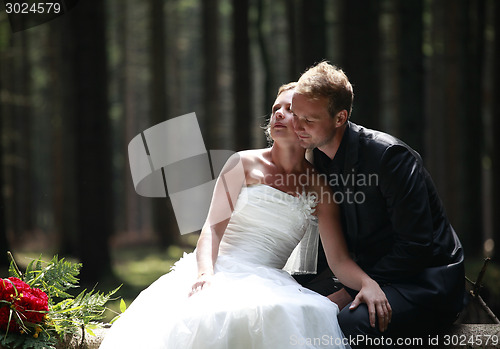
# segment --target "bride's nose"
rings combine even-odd
[[[275,115],[276,119],[284,119],[285,117],[285,116],[282,109],[284,108],[280,108],[280,109],[276,111]]]

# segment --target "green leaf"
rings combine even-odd
[[[41,256],[36,260],[31,261],[26,270],[25,280],[30,286],[42,289],[49,295],[50,299],[54,297],[59,298],[69,298],[73,296],[64,291],[77,287],[78,280],[77,276],[80,272],[81,264],[68,262],[63,259],[59,260],[56,254],[49,263],[42,261]]]
[[[38,339],[27,333],[34,331],[35,324],[23,323],[22,314],[15,309],[9,309],[9,319],[16,322],[27,334],[23,334],[8,332],[4,335],[0,330],[0,344],[5,347],[26,348],[32,349],[45,348],[55,348],[59,338],[74,334],[82,329],[94,336],[94,329],[103,327],[99,320],[104,319],[105,305],[120,288],[120,286],[106,294],[99,292],[94,289],[90,291],[84,290],[75,297],[65,292],[70,288],[78,287],[78,276],[82,264],[68,262],[63,259],[59,260],[56,254],[50,262],[43,261],[41,256],[37,259],[32,260],[29,264],[24,275],[19,271],[12,256],[11,259],[10,274],[21,279],[33,288],[39,288],[49,296],[49,309],[47,321],[42,326],[43,331],[38,334]],[[119,309],[123,312],[126,308],[125,302],[121,300]],[[11,302],[0,300],[0,306],[10,306]],[[13,292],[17,296],[20,292],[14,287]],[[2,282],[9,282],[13,284],[9,279]]]
[[[124,313],[127,308],[126,304],[123,298],[122,298],[120,302],[120,306],[119,308],[122,313]]]
[[[57,339],[46,334],[46,333],[41,332],[38,338],[34,338],[33,336],[29,335],[14,333],[16,334],[10,334],[4,339],[0,338],[0,345],[1,345],[7,348],[12,348],[35,349],[56,349]]]
[[[22,275],[17,265],[13,256],[9,250],[7,253],[7,254],[10,261],[9,270],[8,269],[9,275],[9,276],[14,277],[16,277],[22,279]]]
[[[110,321],[110,324],[112,324],[121,317],[121,314],[120,314],[116,316]]]

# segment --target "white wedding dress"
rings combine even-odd
[[[173,349],[279,349],[302,348],[344,348],[342,333],[337,322],[338,306],[327,298],[300,286],[283,268],[289,256],[312,223],[314,207],[314,197],[303,195],[293,196],[266,185],[254,185],[243,188],[222,240],[211,285],[188,298],[188,294],[197,277],[197,267],[195,253],[186,254],[173,266],[172,271],[160,278],[140,294],[120,318],[113,324],[100,348],[107,349],[139,348],[150,349],[164,348]]]

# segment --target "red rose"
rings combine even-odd
[[[44,315],[48,310],[48,296],[42,291],[36,288],[32,288],[20,279],[13,277],[6,279],[0,279],[0,299],[9,302],[9,305],[4,303],[0,303],[0,329],[6,331],[9,320],[9,308],[15,309],[19,314],[23,322],[34,323],[39,323],[43,322]],[[13,317],[10,323],[9,330],[15,331],[19,329],[19,326]]]

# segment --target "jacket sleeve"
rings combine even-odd
[[[422,270],[431,263],[433,247],[433,222],[425,173],[420,157],[402,145],[392,145],[385,150],[380,162],[379,181],[381,193],[385,200],[392,225],[395,233],[392,250],[381,258],[377,262],[370,270],[370,274],[376,279],[390,282],[396,279],[407,278]]]

